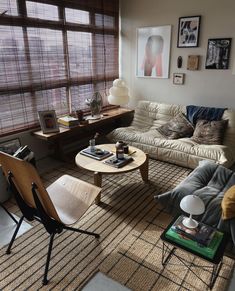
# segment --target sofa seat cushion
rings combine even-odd
[[[173,213],[182,213],[182,210],[180,208],[180,202],[182,198],[188,195],[194,194],[202,199],[205,205],[206,210],[202,215],[197,217],[201,221],[210,225],[217,227],[220,225],[224,225],[224,220],[222,224],[222,212],[221,203],[223,199],[224,195],[228,189],[235,185],[235,172],[215,163],[207,161],[201,161],[198,167],[194,169],[186,179],[185,179],[177,186],[172,190],[154,197],[158,201],[170,211]],[[235,238],[235,229],[230,229],[233,233],[233,237]]]
[[[155,126],[151,127],[147,127],[139,128],[134,126],[130,126],[116,129],[108,135],[109,141],[115,142],[121,140],[129,144],[141,149],[147,153],[152,157],[161,160],[177,164],[191,168],[195,168],[200,160],[204,159],[208,159],[212,161],[218,161],[222,164],[226,164],[228,158],[232,158],[232,156],[226,147],[222,145],[207,145],[199,144],[194,141],[190,138],[182,138],[174,140],[163,138],[161,134],[157,131]]]

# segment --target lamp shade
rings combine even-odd
[[[194,195],[188,195],[183,198],[180,203],[180,206],[183,211],[190,214],[189,218],[184,218],[183,222],[182,220],[183,225],[187,227],[188,228],[193,228],[197,227],[198,223],[197,221],[192,219],[192,215],[198,215],[202,214],[205,210],[205,206],[203,202],[198,196]]]
[[[129,101],[128,89],[125,84],[125,82],[121,79],[117,79],[113,81],[113,87],[111,87],[109,91],[110,95],[108,97],[108,102],[113,105],[123,105],[128,103]]]
[[[180,205],[181,209],[187,213],[194,215],[198,215],[202,214],[205,210],[205,206],[203,202],[198,196],[194,195],[187,195],[181,200]]]

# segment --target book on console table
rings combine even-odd
[[[68,115],[66,116],[65,116],[58,118],[58,123],[61,125],[69,128],[75,126],[79,125],[79,123],[78,119]]]
[[[92,158],[98,160],[102,160],[108,157],[113,155],[113,153],[109,151],[100,149],[99,148],[95,148],[94,152],[93,150],[92,152],[89,147],[85,149],[80,152],[81,154]]]
[[[128,164],[134,160],[132,157],[125,157],[122,159],[118,159],[115,157],[109,159],[105,161],[104,162],[104,163],[114,167],[116,168],[120,168]]]

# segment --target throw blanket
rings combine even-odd
[[[210,121],[214,120],[218,121],[219,119],[220,121],[222,117],[224,112],[227,108],[222,108],[206,107],[196,106],[194,105],[190,105],[186,107],[187,113],[187,119],[195,126],[198,119],[202,119]]]

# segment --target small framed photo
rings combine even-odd
[[[199,55],[189,55],[188,58],[187,65],[187,69],[190,70],[198,70],[199,66]]]
[[[41,128],[43,133],[52,133],[59,132],[59,127],[57,121],[55,110],[48,110],[46,111],[40,111],[38,112],[40,124]]]
[[[5,141],[0,143],[0,151],[7,153],[11,155],[13,155],[21,146],[20,140],[17,138],[15,139],[13,139]]]
[[[186,74],[182,73],[173,73],[173,84],[177,85],[181,85],[184,84],[184,75]]]
[[[177,47],[182,48],[189,47],[187,48],[194,47],[198,47],[199,42],[199,38],[200,26],[201,16],[190,16],[188,17],[181,17],[179,18],[178,31],[178,38]]]
[[[228,69],[229,67],[229,59],[230,55],[231,45],[232,38],[217,38],[213,39],[208,39],[208,43],[206,61],[205,68],[208,69]]]

